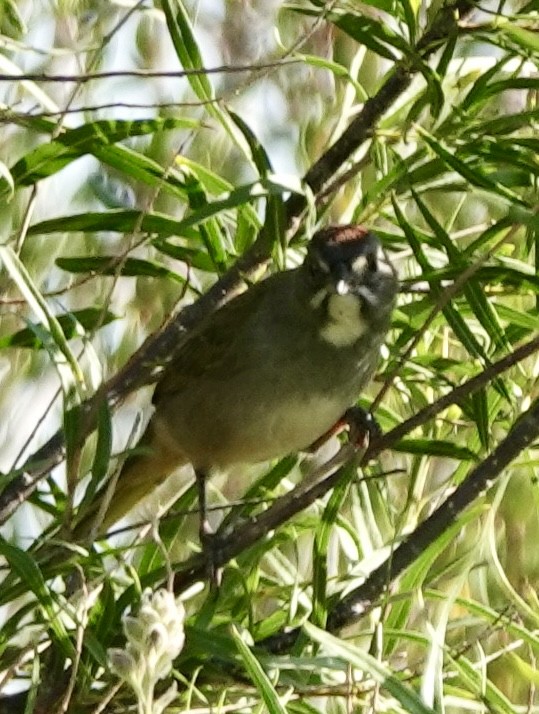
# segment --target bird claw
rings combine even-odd
[[[358,406],[355,406],[348,409],[345,413],[342,419],[349,428],[349,441],[358,448],[365,449],[374,442],[382,437],[383,433],[381,428],[372,413]]]
[[[368,446],[381,437],[383,433],[377,421],[371,413],[359,406],[355,406],[349,408],[339,420],[326,432],[308,447],[307,451],[312,453],[318,450],[326,441],[342,432],[343,430],[348,429],[349,435],[349,442],[353,444],[356,448],[366,449]]]

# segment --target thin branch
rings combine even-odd
[[[453,404],[461,404],[468,396],[489,384],[497,376],[506,371],[511,367],[530,356],[539,350],[539,335],[518,348],[513,352],[490,365],[477,375],[425,407],[383,436],[369,448],[365,458],[371,459],[377,457],[381,451],[386,449],[418,427],[426,423]]]
[[[276,60],[272,62],[257,64],[238,65],[234,66],[226,65],[209,68],[199,68],[170,71],[138,70],[120,70],[70,75],[40,73],[0,74],[0,82],[29,80],[38,83],[72,83],[81,84],[96,80],[131,77],[142,79],[167,78],[182,78],[190,76],[196,76],[218,74],[231,74],[243,72],[253,72],[301,63],[302,59],[288,59],[282,60]]]
[[[175,101],[158,103],[154,102],[149,103],[121,102],[123,101],[91,105],[83,105],[66,109],[61,109],[45,111],[35,111],[31,110],[24,112],[16,112],[11,109],[2,108],[0,111],[0,123],[13,123],[17,121],[25,121],[29,118],[39,118],[54,117],[60,115],[64,116],[70,114],[98,112],[108,109],[146,109],[158,112],[165,109],[178,108],[193,107],[197,108],[212,104],[218,104],[224,100],[220,97],[216,97],[208,100],[186,101]]]

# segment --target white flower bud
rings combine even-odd
[[[131,682],[137,670],[137,664],[133,656],[127,651],[117,648],[110,648],[108,651],[108,655],[111,669],[123,680],[126,682]]]
[[[156,683],[170,674],[174,660],[182,650],[185,641],[184,628],[185,609],[182,603],[176,601],[172,593],[165,590],[159,590],[154,593],[148,589],[142,595],[141,607],[137,613],[123,616],[123,628],[128,643],[125,649],[110,649],[109,654],[112,669],[133,689],[140,701],[148,702],[153,700],[153,691]],[[162,713],[176,694],[176,687],[171,687],[154,705],[153,711],[157,714]]]
[[[129,642],[138,649],[144,645],[145,629],[139,619],[132,616],[127,615],[123,617],[123,627],[124,633],[128,641]]]

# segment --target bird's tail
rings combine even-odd
[[[138,452],[128,457],[123,466],[112,491],[107,485],[97,493],[92,504],[75,528],[76,540],[84,539],[91,535],[103,535],[109,528],[126,515],[140,502],[160,485],[178,468],[186,463],[186,459],[152,420],[137,447]]]

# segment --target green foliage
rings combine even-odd
[[[0,515],[2,567],[0,649],[0,711],[145,711],[139,683],[119,687],[123,654],[111,669],[109,650],[122,653],[152,590],[175,587],[185,606],[185,644],[154,692],[175,711],[302,712],[513,712],[537,709],[539,534],[536,436],[503,473],[492,473],[493,488],[458,513],[439,538],[413,545],[414,562],[390,578],[398,550],[505,437],[536,397],[537,353],[495,372],[497,363],[537,336],[539,295],[538,257],[538,11],[535,3],[501,3],[481,13],[466,2],[354,2],[192,3],[164,0],[159,3],[2,3],[0,14],[3,124],[0,152],[2,325],[0,334],[2,426]],[[138,525],[95,543],[72,536],[136,439],[132,411],[116,409],[137,380],[120,382],[122,367],[147,337],[221,278],[225,295],[237,259],[245,280],[258,279],[265,264],[272,270],[297,265],[314,227],[350,221],[374,228],[399,271],[402,291],[378,374],[360,403],[374,406],[388,447],[365,465],[346,464],[333,490],[251,542],[237,543],[217,593],[208,588],[196,530],[196,494],[188,471],[132,516]],[[231,539],[297,485],[302,492],[322,454],[215,476],[210,485],[213,515]],[[386,580],[338,631],[327,631],[340,605],[371,573],[384,571]],[[344,162],[329,172],[332,147],[357,120],[367,140],[348,136]],[[411,420],[481,373],[485,381],[416,423]],[[54,458],[41,460],[38,446],[56,431]],[[297,626],[299,635],[271,648],[267,640]],[[85,400],[97,390],[110,390],[97,410]],[[46,18],[56,33],[28,34]],[[154,657],[160,635],[149,635],[148,658]],[[158,507],[171,500],[174,508],[157,522]],[[80,442],[92,418],[96,432]]]

